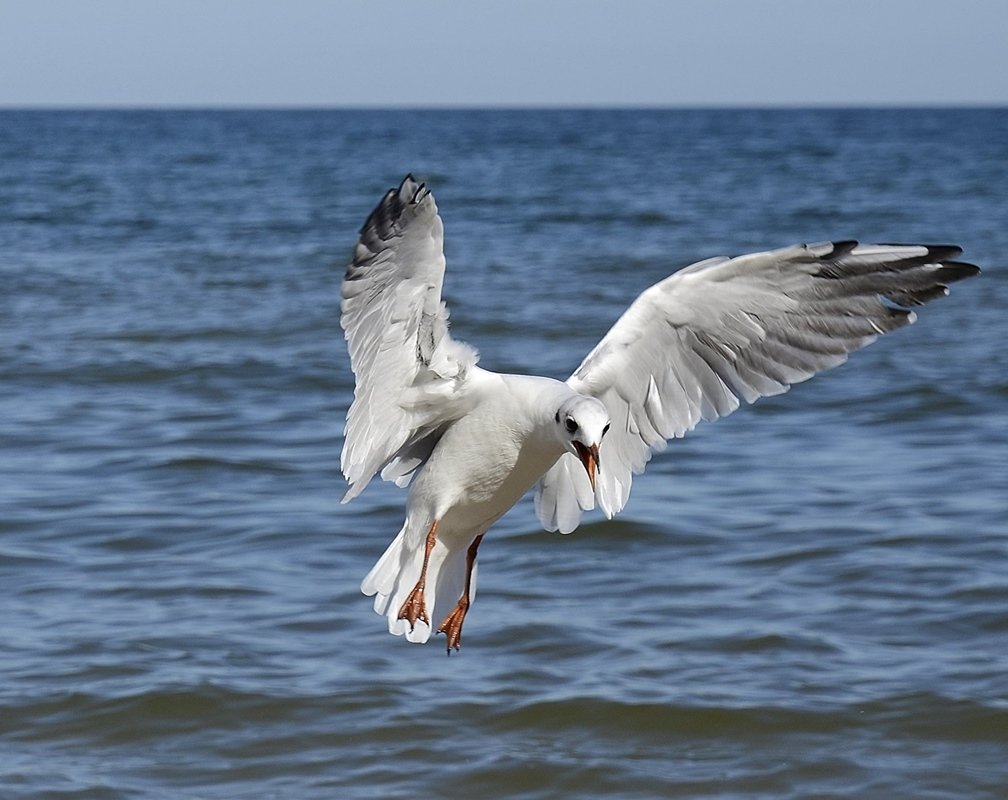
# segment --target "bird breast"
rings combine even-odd
[[[516,503],[552,465],[560,455],[556,447],[525,430],[505,424],[501,415],[474,413],[456,423],[442,437],[415,483],[410,498],[431,504],[430,511],[447,525],[462,530],[472,530],[489,525]]]

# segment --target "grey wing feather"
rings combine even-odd
[[[865,346],[881,335],[915,321],[911,308],[947,294],[949,283],[978,274],[978,267],[954,260],[962,250],[954,246],[906,245],[860,245],[852,241],[790,247],[732,258],[709,259],[682,269],[642,293],[567,381],[574,389],[604,401],[613,424],[600,449],[600,470],[594,495],[574,456],[564,455],[540,482],[535,505],[546,529],[568,532],[577,527],[582,512],[599,505],[608,518],[622,510],[628,498],[633,475],[642,472],[653,452],[663,449],[670,439],[683,436],[701,420],[715,420],[760,397],[785,392],[791,385],[844,362],[848,354]]]
[[[403,486],[429,455],[444,428],[466,412],[466,381],[478,358],[474,349],[448,336],[448,313],[440,297],[444,273],[443,228],[432,194],[408,175],[398,188],[389,190],[365,222],[342,286],[341,319],[356,380],[354,399],[347,415],[341,468],[350,485],[344,503],[360,493],[377,471],[385,467],[382,476]]]

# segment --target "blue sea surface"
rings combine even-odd
[[[973,800],[1008,797],[1008,109],[832,110],[610,111],[2,111],[0,123],[0,798],[914,798]],[[985,272],[921,311],[918,324],[885,337],[838,368],[674,442],[635,482],[628,509],[612,522],[595,513],[570,537],[541,532],[527,497],[490,532],[480,551],[480,584],[459,656],[446,659],[442,639],[420,647],[390,636],[357,586],[402,524],[405,492],[377,483],[345,507],[339,465],[343,418],[354,388],[338,322],[340,282],[360,225],[383,192],[410,171],[433,187],[445,225],[452,334],[478,347],[485,368],[566,377],[643,288],[698,259],[836,238],[957,243]]]

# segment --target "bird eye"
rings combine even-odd
[[[610,427],[610,423],[607,423],[604,427],[602,433],[603,436],[607,433]]]
[[[571,433],[576,433],[579,427],[577,422],[571,417],[567,417],[565,421],[565,426],[567,431]]]

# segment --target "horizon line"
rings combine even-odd
[[[69,112],[168,111],[195,112],[225,111],[328,112],[335,111],[368,112],[414,111],[421,112],[471,111],[485,112],[496,111],[767,111],[834,110],[1008,110],[1008,103],[970,102],[917,102],[913,101],[885,102],[874,101],[853,103],[817,101],[813,102],[695,103],[571,103],[502,103],[496,104],[470,103],[352,103],[340,104],[318,103],[174,103],[0,103],[0,112],[63,111]]]

